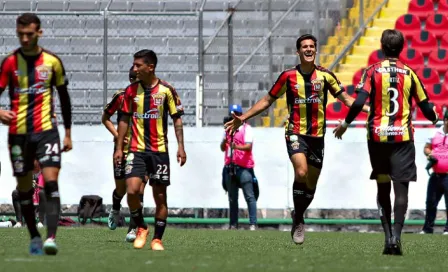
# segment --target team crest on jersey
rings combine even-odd
[[[155,93],[157,94],[153,94],[152,97],[154,102],[153,102],[155,106],[161,106],[163,104],[165,97],[165,95],[160,93]]]
[[[292,149],[294,150],[298,150],[300,146],[300,143],[297,141],[293,141],[295,142],[291,142],[291,144],[290,144]]]
[[[311,82],[313,86],[313,91],[321,91],[321,89],[322,91],[323,81],[319,79],[315,79],[311,81]]]
[[[44,80],[42,81],[48,80],[49,77],[51,73],[51,69],[48,66],[44,65],[39,65],[41,66],[37,66],[35,69],[37,73],[39,81],[40,80]]]

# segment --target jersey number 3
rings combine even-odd
[[[395,88],[389,88],[387,89],[387,93],[390,97],[390,92],[392,95],[390,98],[390,102],[389,109],[392,108],[393,108],[392,113],[391,111],[390,113],[386,108],[386,116],[391,116],[396,115],[399,109],[399,104],[397,100],[399,94],[397,89]],[[393,107],[392,106],[393,104]]]

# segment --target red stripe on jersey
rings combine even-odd
[[[376,73],[374,74],[375,78],[374,82],[375,90],[375,107],[374,112],[373,127],[380,127],[381,125],[382,110],[382,100],[383,96],[382,91],[382,73]],[[375,141],[380,141],[380,135],[377,133],[373,133],[374,142]],[[374,65],[376,66],[371,68],[373,69],[377,69],[375,68],[381,67],[381,64],[378,65]]]
[[[35,94],[34,101],[34,105],[33,114],[32,119],[33,117],[33,124],[34,132],[41,132],[42,130],[42,120],[43,94],[41,93],[39,94]],[[35,67],[37,67],[43,64],[43,58],[44,54],[41,54],[39,58],[35,61],[34,66]],[[36,80],[36,81],[40,78],[39,71],[36,69],[34,69],[34,76]]]
[[[289,108],[288,111],[290,114],[290,124],[292,123],[294,128],[293,132],[297,134],[300,134],[300,125],[296,125],[296,124],[300,124],[300,117],[299,105],[294,104],[294,96],[287,90],[286,92],[287,96],[287,100],[291,100],[286,102]],[[288,76],[287,78],[286,85],[287,83],[287,88],[293,90],[294,86],[296,86],[297,82],[297,74],[298,74],[297,70],[293,70],[286,72],[289,74],[293,74],[293,76]]]
[[[318,115],[320,104],[318,103],[312,103],[311,125],[311,136],[318,136]],[[315,79],[317,78],[317,73],[315,72],[313,72],[310,79],[311,82]],[[316,91],[318,92],[319,90],[315,90],[315,84],[312,84],[311,86],[313,95]],[[322,90],[324,87],[325,86],[321,86]]]
[[[15,93],[14,87],[9,89],[11,107],[11,111],[12,111],[17,114],[19,106],[19,100],[14,97],[19,95]],[[9,65],[11,65],[10,71],[13,72],[18,70],[18,65],[17,54],[15,54],[10,56],[11,59]],[[17,134],[17,118],[12,118],[9,128],[9,132],[13,134]],[[9,86],[19,86],[18,77],[14,76],[13,76],[9,78],[13,82],[9,82]]]

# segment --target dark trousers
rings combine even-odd
[[[437,211],[437,207],[440,201],[442,196],[444,196],[447,213],[447,219],[444,231],[448,231],[448,174],[440,174],[432,173],[428,182],[426,204],[426,215],[423,230],[426,233],[433,233],[434,229],[434,224],[436,217]]]

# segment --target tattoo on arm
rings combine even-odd
[[[176,124],[174,125],[175,133],[179,146],[184,146],[183,131],[183,125],[181,124]]]

